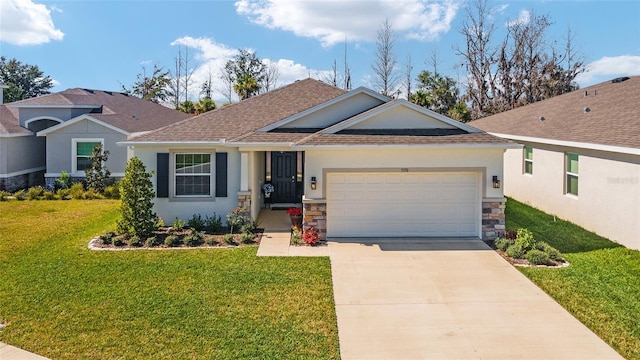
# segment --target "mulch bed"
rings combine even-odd
[[[531,264],[528,260],[524,259],[517,259],[510,257],[503,251],[496,248],[493,240],[485,240],[484,242],[495,251],[509,263],[515,266],[528,267],[536,267],[557,268],[561,268],[569,266],[569,263],[566,261],[562,262],[552,261],[553,265],[535,265]]]

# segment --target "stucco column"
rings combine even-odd
[[[240,155],[240,191],[245,192],[249,191],[249,156],[248,152],[241,152]]]

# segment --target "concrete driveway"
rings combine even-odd
[[[622,357],[481,241],[474,240],[398,240],[353,242],[334,240],[329,243],[341,354],[342,359],[596,359],[622,359]]]

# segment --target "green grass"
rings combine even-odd
[[[225,249],[193,250],[89,251],[86,246],[90,238],[116,226],[118,202],[108,200],[80,201],[65,201],[0,202],[0,321],[7,325],[0,332],[0,340],[54,359],[120,359],[163,358],[196,359],[204,358],[297,359],[340,358],[329,258],[257,258],[256,247]]]
[[[514,200],[508,198],[506,213],[507,230],[514,230],[523,227],[532,231],[536,239],[545,241],[562,251],[571,266],[561,269],[527,268],[517,268],[627,359],[640,359],[640,251],[630,250],[566,221],[560,220]]]

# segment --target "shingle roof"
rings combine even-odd
[[[21,107],[74,106],[82,105],[93,106],[100,110],[98,112],[89,114],[91,117],[131,133],[154,130],[191,117],[192,116],[167,107],[117,92],[73,88],[60,92],[14,102],[6,105],[16,113],[16,119],[9,120],[18,127],[17,110]]]
[[[471,122],[471,125],[487,132],[537,138],[635,148],[640,148],[640,113],[636,107],[640,102],[640,76],[634,76],[624,81],[618,82],[609,81],[582,89]]]
[[[32,133],[32,132],[20,126],[19,127],[18,113],[17,109],[11,108],[5,105],[0,105],[0,135],[15,134],[28,134]]]
[[[153,132],[132,139],[132,141],[151,142],[184,142],[215,141],[222,140],[246,142],[249,136],[264,136],[253,134],[256,130],[344,94],[346,92],[338,88],[313,79],[305,79],[254,97],[200,115]],[[295,135],[287,134],[278,134],[274,137],[267,134],[266,139],[274,138],[278,143],[282,139],[291,138]]]
[[[454,144],[504,144],[506,140],[484,133],[467,133],[437,136],[421,135],[422,136],[402,135],[374,135],[343,133],[337,133],[335,134],[321,134],[298,142],[297,145],[311,145],[315,146],[330,145],[431,145]]]

